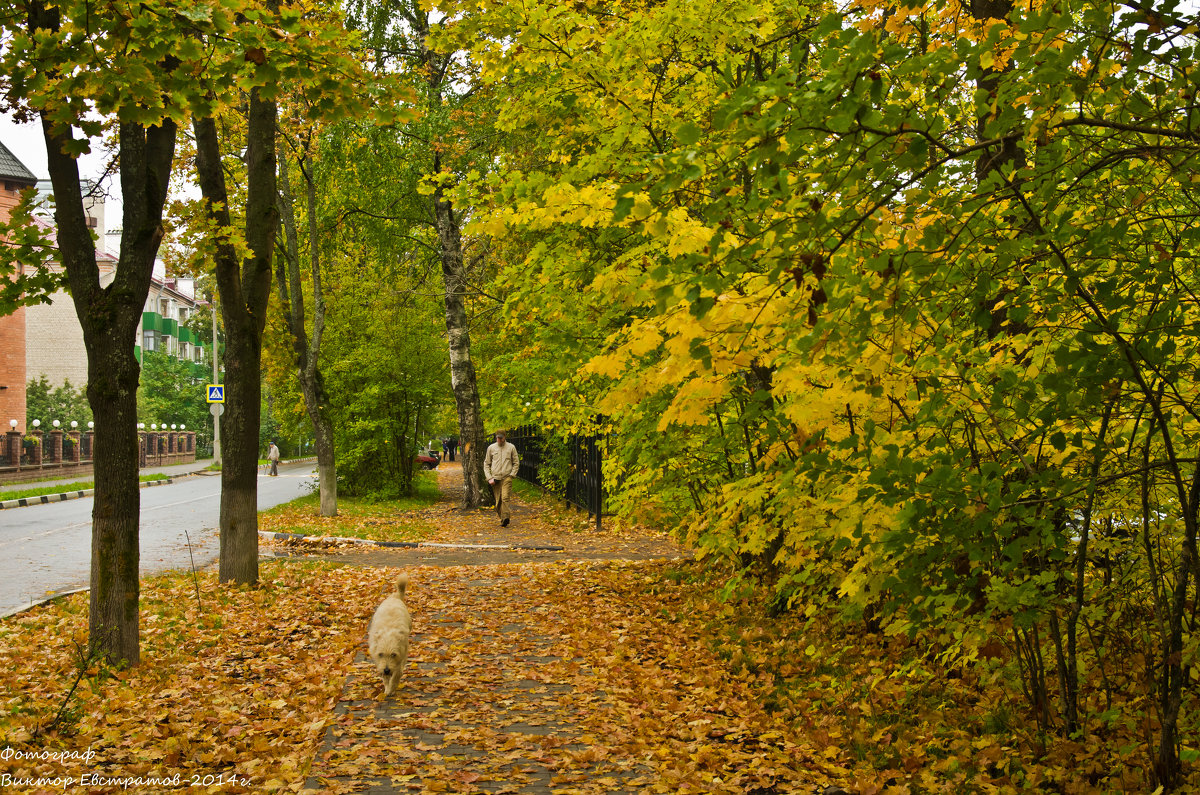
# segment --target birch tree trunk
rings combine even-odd
[[[433,197],[443,276],[451,383],[457,409],[464,488],[463,509],[476,508],[490,503],[492,498],[490,489],[485,488],[483,461],[486,445],[474,365],[471,355],[469,320],[465,306],[466,276],[460,229],[451,202],[445,197],[443,189],[439,186]],[[434,172],[440,171],[440,159],[435,156]]]
[[[483,476],[483,458],[487,448],[474,364],[471,354],[470,325],[465,302],[468,286],[461,231],[452,202],[446,195],[444,184],[439,181],[433,196],[434,219],[439,241],[439,255],[442,268],[451,384],[456,404],[464,485],[463,508],[469,509],[491,504],[494,497]],[[414,4],[405,14],[417,35],[420,62],[428,78],[431,101],[440,113],[444,108],[444,85],[451,77],[452,56],[432,51],[428,48],[429,20],[427,13]],[[438,177],[442,170],[440,142],[434,139],[431,148],[434,155],[432,174]]]

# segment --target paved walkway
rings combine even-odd
[[[213,459],[203,459],[192,462],[160,467],[147,467],[139,470],[139,475],[161,474],[170,479],[192,476],[220,476],[220,471],[211,469]],[[93,489],[79,490],[65,490],[61,492],[42,496],[0,501],[0,509],[16,508],[89,496],[93,493]],[[0,491],[19,491],[54,486],[68,487],[93,480],[90,475],[71,478],[44,480],[5,484],[0,484]],[[310,460],[309,458],[280,461],[281,465]],[[151,481],[143,483],[143,487],[160,483],[170,481]],[[260,472],[265,471],[268,467],[264,465],[259,467]]]
[[[305,792],[364,792],[377,794],[446,791],[543,795],[559,791],[613,793],[640,791],[649,781],[649,771],[638,759],[613,757],[584,721],[604,697],[568,634],[554,630],[576,620],[546,587],[529,587],[528,576],[570,571],[571,563],[683,557],[685,553],[664,537],[570,533],[547,521],[538,508],[515,500],[511,527],[501,529],[491,512],[457,512],[461,470],[452,463],[439,468],[444,500],[433,509],[459,515],[458,542],[481,544],[475,548],[358,549],[319,556],[349,564],[387,567],[380,575],[381,597],[402,567],[412,578],[408,599],[414,622],[409,669],[392,699],[382,700],[379,680],[365,654],[365,637],[314,762]],[[527,546],[558,546],[558,550],[498,549],[494,545],[506,543]]]
[[[0,491],[16,492],[47,487],[62,486],[63,491],[39,496],[0,500],[0,510],[26,507],[81,498],[90,496],[95,492],[93,488],[69,490],[71,486],[92,481],[90,474],[73,478],[23,482],[8,484],[0,484]],[[182,464],[141,469],[138,474],[162,474],[166,476],[165,480],[142,482],[143,487],[165,484],[182,477],[220,473],[206,469],[212,463],[210,459]]]

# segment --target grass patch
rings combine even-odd
[[[528,503],[544,505],[562,504],[563,499],[546,491],[534,484],[522,480],[515,477],[512,482],[512,489],[515,494]]]
[[[435,474],[422,472],[414,480],[415,496],[391,500],[380,500],[368,497],[354,497],[338,496],[338,515],[334,517],[321,517],[319,493],[310,494],[261,512],[259,516],[259,527],[262,531],[317,536],[331,536],[357,538],[380,541],[421,541],[433,534],[433,527],[419,514],[440,498]]]
[[[0,491],[0,501],[86,490],[94,488],[94,481],[80,481],[72,483],[42,486],[33,486],[29,488]],[[151,482],[170,479],[168,475],[157,473],[152,474],[144,474],[139,476],[140,482]]]
[[[554,525],[561,531],[576,533],[594,533],[594,519],[585,511],[567,502],[564,497],[545,490],[534,484],[513,478],[513,492],[521,501],[542,510],[548,522]],[[606,527],[611,528],[611,521]]]

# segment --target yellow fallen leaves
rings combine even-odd
[[[722,601],[717,595],[729,572],[716,571],[713,563],[571,561],[413,569],[408,601],[415,620],[410,667],[395,698],[379,702],[379,679],[361,655],[367,619],[394,579],[394,571],[278,561],[264,562],[258,589],[218,588],[212,574],[201,575],[198,605],[189,574],[148,579],[143,585],[143,665],[111,677],[90,669],[70,699],[73,642],[86,630],[86,597],[80,595],[0,621],[0,752],[0,778],[104,776],[89,792],[167,792],[174,787],[135,783],[179,775],[191,792],[353,792],[369,787],[400,792],[518,792],[533,787],[560,793],[654,792],[679,793],[811,792],[834,782],[855,793],[1011,792],[1038,787],[1080,793],[1139,788],[1142,761],[1104,745],[1040,738],[1002,684],[1003,668],[944,670],[918,645],[833,621],[821,605],[774,617],[751,591]],[[585,535],[544,512],[520,519],[541,534]],[[635,544],[629,531],[604,538],[611,556]],[[61,793],[62,786],[30,784],[13,790]],[[57,730],[41,733],[59,715]]]
[[[409,605],[415,620],[410,669],[394,702],[375,702],[379,686],[366,660],[356,665],[308,786],[312,792],[337,791],[356,782],[392,780],[409,764],[403,791],[518,791],[540,785],[562,793],[804,791],[829,778],[828,768],[797,731],[775,717],[758,702],[755,678],[733,676],[693,621],[684,618],[684,588],[644,598],[643,583],[661,577],[661,564],[573,562],[414,570]]]
[[[330,703],[337,693],[379,589],[373,572],[308,564],[264,564],[259,589],[218,589],[213,574],[200,574],[203,608],[197,604],[190,575],[177,574],[146,581],[142,595],[143,626],[143,665],[113,677],[91,668],[72,697],[63,702],[74,679],[71,638],[82,640],[87,628],[86,595],[80,595],[5,620],[0,626],[0,692],[11,694],[0,705],[0,747],[23,749],[39,756],[0,758],[0,777],[72,779],[87,792],[170,790],[161,784],[137,785],[139,780],[179,778],[190,791],[261,792],[299,786],[322,732]],[[68,720],[42,735],[64,704]],[[100,776],[120,782],[114,785],[82,786]],[[88,759],[64,756],[61,752],[91,753]],[[44,791],[36,784],[21,791]]]

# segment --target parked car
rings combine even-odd
[[[436,469],[440,462],[440,458],[427,449],[418,450],[415,460],[418,466],[429,470]]]

